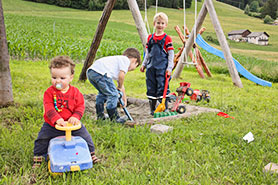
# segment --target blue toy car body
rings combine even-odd
[[[71,137],[71,141],[66,141],[66,137],[65,136],[61,136],[51,139],[50,141],[48,149],[48,153],[50,162],[49,170],[54,173],[59,173],[63,172],[76,171],[92,168],[93,165],[91,156],[89,150],[88,146],[85,140],[79,136],[77,136]]]

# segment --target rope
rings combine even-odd
[[[194,43],[196,43],[196,35],[197,35],[196,31],[197,27],[196,29],[197,25],[196,26],[197,21],[197,0],[195,0],[195,18],[194,31],[195,32],[194,37]]]
[[[156,15],[157,13],[158,1],[159,0],[156,0],[156,7],[155,5],[156,9]],[[155,31],[155,27],[153,27],[153,34]]]
[[[197,23],[196,25],[197,21],[197,0],[195,0],[195,17],[194,21],[195,19],[194,30],[194,43],[195,47],[193,47],[193,55],[195,59],[196,63],[197,63],[196,48],[197,47],[196,44],[196,40],[197,32],[196,34],[197,28]]]
[[[184,16],[184,27],[183,32],[184,30],[184,37],[186,37],[185,29],[186,27],[186,15],[185,4],[185,0],[183,0],[183,4]]]
[[[150,29],[147,17],[147,0],[145,0],[145,20],[144,20],[147,27],[148,34],[150,34],[150,32],[151,34]]]

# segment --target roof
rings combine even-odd
[[[228,33],[228,35],[240,35],[244,33],[246,31],[250,32],[251,34],[251,31],[247,29],[242,29],[244,30],[234,30]]]
[[[262,35],[263,34],[268,35],[266,36],[271,37],[265,32],[254,32],[250,33],[247,37],[258,37]]]

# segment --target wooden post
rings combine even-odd
[[[4,21],[4,17],[2,5],[2,0],[0,0],[0,108],[4,106],[8,106],[14,103],[13,102],[12,82],[9,64],[9,55],[7,42],[6,31]]]
[[[130,11],[132,12],[133,18],[135,22],[137,30],[139,34],[141,41],[143,45],[144,50],[145,50],[147,41],[148,34],[146,29],[145,24],[143,21],[139,8],[137,3],[136,0],[127,0],[129,7]]]
[[[225,59],[233,82],[237,87],[242,88],[243,86],[240,78],[236,69],[230,49],[227,42],[226,38],[222,29],[219,21],[215,10],[213,4],[211,0],[205,0],[205,4],[209,13],[211,20],[215,30],[221,47],[224,54]]]
[[[186,43],[185,47],[182,53],[176,68],[173,75],[173,78],[179,78],[182,71],[185,65],[186,64],[180,61],[184,60],[186,61],[188,55],[191,50],[192,46],[193,46],[195,30],[193,26],[191,33],[191,34],[187,42]],[[207,13],[207,9],[206,8],[205,3],[204,3],[201,9],[196,22],[196,32],[198,33],[205,19]]]
[[[104,8],[102,16],[100,20],[94,37],[89,51],[88,53],[82,69],[81,73],[79,77],[79,81],[86,81],[87,77],[86,76],[86,72],[88,68],[92,65],[94,59],[104,32],[105,30],[106,25],[111,14],[113,8],[115,4],[116,0],[108,0]]]

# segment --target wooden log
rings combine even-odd
[[[10,70],[9,59],[10,59],[7,42],[6,31],[4,20],[4,17],[2,4],[2,0],[0,0],[0,108],[6,106],[12,105],[14,103],[12,87],[12,80]]]
[[[193,64],[194,62],[195,66],[195,67],[197,71],[201,78],[205,78],[205,77],[202,67],[202,63],[197,58],[197,61],[193,54],[191,50],[188,54]],[[185,37],[181,31],[179,27],[180,26],[176,26],[174,27],[179,36],[181,40],[185,45],[186,42]],[[173,70],[174,70],[178,62],[178,60],[181,55],[182,51],[179,51],[174,59],[174,66]],[[185,28],[185,31],[188,36],[190,33],[186,26]],[[202,28],[200,31],[201,35],[205,30],[205,28]],[[184,27],[183,28],[184,30]]]
[[[201,53],[197,47],[197,53],[199,57],[199,59],[201,63],[201,64],[203,67],[205,71],[208,76],[208,77],[212,77],[212,75],[208,67],[203,58]]]
[[[185,36],[183,35],[178,25],[174,27],[174,28],[178,34],[183,44],[187,43],[186,42]]]
[[[181,48],[179,48],[179,51],[176,55],[175,53],[174,60],[174,66],[172,70],[174,70],[176,66],[181,55],[184,48],[184,46]]]
[[[195,61],[196,65],[197,66],[195,66],[198,73],[201,78],[205,78],[205,77],[202,67],[200,60],[198,57],[197,52],[198,49],[196,45],[194,47],[196,57],[196,61]],[[193,58],[195,59],[195,57]]]
[[[180,62],[181,58],[186,58],[191,50],[191,49],[193,45],[194,39],[195,29],[193,28],[191,33],[193,33],[186,43],[185,49],[184,49],[179,61],[177,65],[176,69],[173,74],[173,78],[179,78],[182,71],[185,65],[184,63]],[[204,3],[199,13],[196,23],[196,31],[198,32],[204,21],[207,13],[207,9],[206,8],[205,3]]]
[[[219,21],[215,10],[213,4],[212,0],[205,0],[205,3],[207,10],[208,11],[213,25],[217,36],[225,58],[229,71],[231,77],[234,85],[240,88],[244,87],[243,86],[237,70],[236,69],[230,49],[227,42],[226,38],[222,29]]]
[[[137,3],[136,0],[127,0],[129,7],[130,11],[132,12],[133,18],[135,22],[137,30],[139,34],[144,50],[146,47],[147,39],[148,35],[145,24],[143,20]]]
[[[88,68],[92,65],[94,59],[99,46],[105,29],[109,18],[111,14],[113,8],[115,4],[116,0],[108,0],[104,8],[102,16],[100,20],[94,37],[85,61],[80,75],[79,77],[79,81],[86,81],[87,77],[86,76],[86,72]]]

